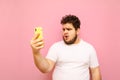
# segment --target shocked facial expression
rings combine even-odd
[[[65,43],[69,45],[70,44],[74,44],[76,42],[78,35],[78,30],[75,30],[74,26],[70,23],[65,23],[67,24],[63,24],[62,35],[63,33],[63,39]]]

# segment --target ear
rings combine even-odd
[[[80,30],[80,28],[79,28],[75,31],[77,31],[77,36],[79,34]]]

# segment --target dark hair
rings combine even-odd
[[[74,27],[76,31],[79,27],[80,28],[81,23],[79,19],[79,18],[74,15],[64,15],[66,16],[62,17],[61,24],[71,23]]]

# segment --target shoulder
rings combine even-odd
[[[51,47],[54,48],[58,47],[56,48],[61,47],[65,44],[64,43],[63,41],[57,41],[59,42],[55,42],[54,45],[53,43]]]
[[[94,46],[90,43],[83,40],[81,40],[81,43],[84,48],[85,46],[85,49],[94,50],[95,50]]]
[[[62,41],[57,41],[59,42],[55,42],[52,46],[57,45],[63,45],[65,43]]]

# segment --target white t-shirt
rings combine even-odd
[[[93,46],[90,44],[82,40],[77,44],[67,45],[62,41],[58,42],[51,46],[51,48],[50,48],[48,53],[46,57],[47,58],[55,62],[56,62],[55,68],[53,74],[53,80],[90,80],[89,69],[89,67],[95,67],[99,66],[97,58],[96,52]]]

